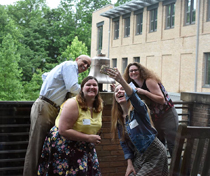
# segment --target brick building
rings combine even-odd
[[[92,15],[91,57],[95,57],[100,53],[105,54],[110,60],[111,67],[117,67],[123,73],[127,64],[135,61],[139,62],[155,72],[161,79],[168,92],[184,92],[188,91],[203,92],[210,92],[210,27],[210,0],[133,0],[117,7],[109,5],[95,11]]]

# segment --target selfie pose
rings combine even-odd
[[[151,121],[149,116],[148,109],[146,105],[139,97],[136,90],[131,88],[127,82],[123,78],[117,69],[114,70],[110,69],[108,71],[108,75],[119,83],[119,85],[115,86],[114,93],[112,110],[111,129],[112,135],[114,140],[117,130],[121,146],[124,152],[124,157],[127,161],[127,167],[126,171],[125,176],[135,176],[133,175],[142,176],[167,176],[168,172],[168,165],[167,158],[166,149],[156,136],[157,132],[153,126],[151,125]]]

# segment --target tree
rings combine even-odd
[[[22,80],[25,81],[30,81],[34,72],[38,68],[43,68],[46,60],[48,59],[48,50],[47,52],[48,43],[47,36],[48,32],[47,21],[43,17],[43,15],[48,8],[45,3],[45,0],[26,0],[24,1],[18,1],[13,7],[12,5],[8,6],[8,13],[15,22],[16,27],[22,32],[23,37],[19,41],[20,45],[18,48],[19,52],[21,55],[21,59],[19,64],[23,71]]]
[[[53,60],[49,61],[48,59],[47,63],[54,61],[52,62],[57,62],[57,59],[66,48],[69,44],[70,45],[73,40],[75,36],[75,26],[73,14],[72,5],[66,5],[63,7],[59,7],[56,9],[48,10],[44,17],[47,21],[48,31],[48,35],[47,33],[49,44],[46,51],[50,51],[49,52],[48,56]]]
[[[18,0],[15,5],[3,6],[0,5],[0,45],[2,42],[9,33],[12,39],[13,45],[16,50],[14,54],[18,56],[17,61],[19,65],[18,69],[22,71],[18,76],[21,76],[21,83],[25,90],[24,99],[31,100],[37,97],[38,90],[41,85],[41,73],[49,71],[55,66],[66,59],[74,59],[81,54],[85,54],[90,55],[91,34],[92,12],[112,2],[109,0],[61,0],[59,7],[55,9],[50,9],[46,4],[46,0]],[[84,73],[80,74],[79,82],[88,75],[88,70]],[[2,50],[1,53],[3,55]]]
[[[10,34],[7,35],[7,36],[3,38],[2,43],[0,46],[0,72],[0,100],[21,100],[22,96],[23,89],[22,85],[20,81],[21,77],[21,70],[19,67],[18,63],[20,59],[20,55],[17,52],[17,48],[14,44],[14,40]]]
[[[116,1],[115,6],[119,6],[125,4],[127,2],[132,1],[130,0],[117,0],[117,3]]]
[[[88,54],[90,53],[91,43],[91,36],[92,18],[92,13],[96,10],[103,7],[104,6],[111,3],[111,0],[74,0],[75,6],[75,14],[74,19],[75,17],[75,27],[76,25],[75,32],[75,36],[78,36],[78,39],[84,43],[85,43],[88,49]],[[67,0],[66,0],[64,1],[69,1]]]
[[[33,101],[36,100],[39,96],[40,90],[43,82],[42,80],[42,76],[43,72],[39,69],[37,69],[35,73],[33,75],[31,81],[25,84],[24,87],[25,92],[23,97],[24,97],[25,100],[29,100]]]

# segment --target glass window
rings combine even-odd
[[[185,0],[185,24],[188,25],[193,24],[195,23],[196,11],[196,1],[194,0]]]
[[[205,56],[205,64],[206,62],[205,66],[206,64],[205,73],[205,85],[210,85],[210,53],[206,53]]]
[[[142,34],[143,20],[143,13],[140,13],[136,15],[136,35]]]
[[[114,58],[112,60],[112,65],[113,69],[115,67],[117,67],[117,60],[118,59]]]
[[[98,40],[97,49],[100,50],[102,49],[103,35],[103,26],[99,26],[98,29]]]
[[[208,9],[207,16],[207,21],[210,21],[210,0],[208,0],[207,9]]]
[[[129,37],[130,35],[130,17],[126,17],[128,18],[124,18],[124,37]]]
[[[154,32],[157,31],[157,8],[150,10],[150,32]]]
[[[175,18],[175,3],[173,3],[166,6],[166,29],[174,28]]]
[[[119,20],[118,20],[114,22],[114,39],[118,39],[119,37]]]
[[[134,57],[133,59],[133,63],[134,62],[140,63],[140,57]]]
[[[125,58],[122,58],[122,72],[123,74],[127,66],[127,60],[129,59]]]

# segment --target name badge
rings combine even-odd
[[[138,123],[135,118],[133,121],[129,123],[130,129],[132,129],[136,127],[137,125],[138,127]]]
[[[91,124],[90,119],[83,119],[83,125],[90,125]]]

